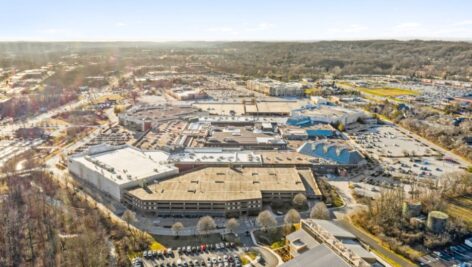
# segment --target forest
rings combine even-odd
[[[114,58],[110,63],[120,69],[131,65],[162,64],[176,64],[184,62],[200,62],[215,70],[219,71],[259,77],[269,77],[285,80],[297,79],[305,77],[320,78],[328,74],[334,76],[358,74],[394,74],[425,78],[439,78],[459,80],[470,80],[472,73],[472,42],[427,41],[371,40],[367,41],[328,41],[306,42],[164,42],[160,43],[140,42],[83,43],[79,42],[57,43],[0,43],[0,68],[14,65],[26,67],[33,67],[59,60],[68,61],[66,56],[75,55],[73,62],[89,62],[92,57],[102,63],[104,58]]]

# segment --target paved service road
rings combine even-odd
[[[373,239],[368,235],[362,231],[361,231],[355,227],[350,223],[345,221],[346,220],[340,220],[339,223],[345,228],[359,238],[360,240],[381,253],[387,257],[391,259],[400,265],[404,267],[417,266],[417,265],[410,263],[412,262],[407,261],[378,244],[376,240]]]

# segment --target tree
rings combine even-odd
[[[294,209],[290,209],[286,214],[284,218],[284,222],[291,225],[292,224],[299,223],[301,218],[299,213],[298,211]]]
[[[176,236],[179,236],[180,231],[184,228],[184,226],[181,222],[177,222],[172,225],[172,230]]]
[[[127,209],[124,213],[123,212],[122,219],[127,223],[128,231],[130,228],[130,224],[136,221],[136,214],[132,211]]]
[[[238,229],[240,225],[239,226],[239,222],[234,218],[229,219],[226,223],[226,229],[230,232],[232,233]]]
[[[326,220],[330,218],[329,210],[328,209],[325,204],[326,203],[321,202],[317,202],[311,210],[310,214],[310,218],[315,219],[321,219]]]
[[[302,193],[299,193],[295,195],[292,201],[294,205],[298,206],[296,207],[301,207],[306,204],[307,200],[306,196]]]
[[[273,215],[270,211],[266,210],[262,211],[261,211],[256,219],[256,224],[260,227],[265,231],[266,231],[270,228],[275,227],[277,224],[277,222]]]
[[[216,229],[216,224],[214,220],[211,216],[205,216],[200,218],[197,224],[197,231],[201,234],[208,234],[209,231]]]

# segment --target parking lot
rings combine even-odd
[[[433,266],[437,267],[448,266],[472,266],[472,248],[464,244],[454,245],[438,251],[434,251],[430,254],[424,256],[419,259],[421,266]],[[468,263],[470,265],[464,265]]]
[[[238,267],[242,266],[242,261],[239,255],[244,255],[245,249],[237,247],[234,243],[228,242],[219,242],[221,243],[207,244],[202,244],[195,246],[185,246],[174,248],[176,249],[169,248],[165,250],[157,251],[144,251],[142,257],[134,260],[132,266],[180,267],[209,266],[220,267]]]
[[[439,156],[442,154],[431,147],[417,139],[395,126],[387,125],[374,125],[368,129],[353,133],[352,132],[351,139],[353,140],[367,152],[379,157],[394,157],[417,156]]]
[[[412,176],[424,178],[438,177],[445,173],[459,171],[464,167],[454,160],[444,156],[439,150],[435,148],[404,130],[394,125],[375,125],[369,128],[350,133],[350,137],[357,148],[373,158],[379,160],[385,167],[385,173],[392,176]]]

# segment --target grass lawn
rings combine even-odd
[[[389,264],[390,266],[395,267],[402,267],[401,264],[398,263],[394,261],[382,253],[374,249],[371,249],[371,251],[381,258],[383,260]]]
[[[115,101],[120,101],[124,98],[123,97],[117,94],[109,94],[105,95],[98,97],[95,101],[99,103],[104,102],[108,100]]]
[[[472,231],[472,195],[468,195],[470,196],[466,196],[450,200],[447,208],[447,212],[450,216],[462,219],[467,225],[470,231],[471,229]]]
[[[285,242],[284,240],[281,240],[277,241],[271,244],[271,246],[270,246],[272,250],[278,249],[285,246]]]
[[[353,89],[354,87],[354,85],[352,83],[344,81],[336,81],[336,85],[339,87],[343,88],[344,89]]]
[[[166,249],[166,247],[158,242],[157,241],[153,241],[150,246],[150,249],[153,250],[162,250]]]
[[[385,87],[383,88],[373,88],[357,87],[356,89],[362,92],[373,95],[384,97],[395,97],[405,95],[416,95],[419,93],[417,92],[412,90],[400,88]]]
[[[292,232],[296,230],[296,225],[291,225],[293,226],[283,226],[270,229],[268,231],[258,230],[254,231],[254,235],[257,242],[270,247],[275,246],[280,246],[278,245],[284,246],[285,242],[285,236]]]
[[[196,235],[198,236],[182,236],[175,238],[177,237],[171,236],[158,236],[160,235],[152,236],[157,240],[159,240],[159,243],[166,247],[170,247],[174,248],[180,246],[194,246],[199,245],[203,243],[212,243],[210,244],[222,242],[222,236],[219,234],[209,234],[211,235],[202,236]]]
[[[258,256],[257,252],[251,250],[251,251],[246,252],[239,255],[240,256],[242,265],[245,265],[250,263],[250,259],[251,261],[253,260]]]

